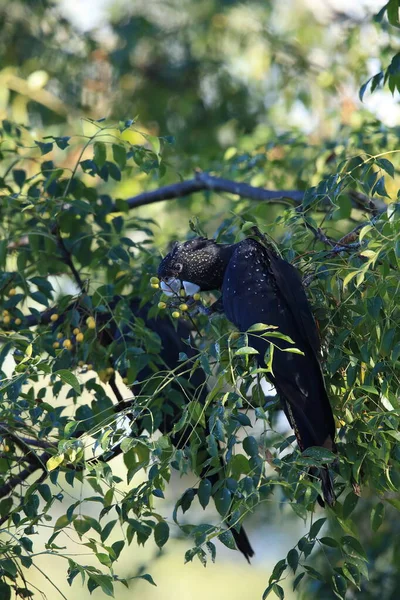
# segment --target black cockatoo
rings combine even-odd
[[[164,290],[176,287],[179,281],[184,282],[185,288],[192,284],[202,291],[218,289],[222,291],[222,306],[227,318],[243,333],[256,323],[277,326],[279,332],[288,336],[294,341],[294,346],[304,354],[299,354],[275,350],[272,365],[273,374],[267,375],[280,396],[284,411],[295,434],[301,451],[312,446],[320,446],[335,452],[335,423],[326,390],[320,363],[320,342],[316,324],[300,278],[294,267],[257,241],[249,238],[234,244],[219,244],[212,240],[200,237],[183,243],[176,243],[172,250],[161,262],[158,272]],[[332,506],[335,499],[332,481],[328,469],[324,467],[319,472],[325,502]],[[264,367],[264,355],[269,348],[268,339],[253,335],[249,344],[258,350],[258,362]],[[289,348],[291,344],[281,340],[274,340],[281,349]]]

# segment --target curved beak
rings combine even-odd
[[[166,296],[171,297],[178,295],[182,285],[180,280],[176,278],[170,278],[163,281],[161,281],[160,287],[163,292]]]

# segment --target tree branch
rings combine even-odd
[[[281,202],[293,205],[299,205],[304,197],[304,192],[296,190],[278,191],[269,190],[259,187],[255,187],[245,183],[241,183],[214,176],[204,172],[196,172],[195,177],[192,179],[169,185],[128,198],[126,202],[131,209],[165,200],[173,199],[186,196],[204,190],[231,193],[244,198],[248,198],[252,200]],[[120,210],[114,205],[112,212]]]
[[[15,489],[16,486],[24,482],[32,474],[41,467],[45,470],[45,466],[48,460],[52,455],[46,452],[37,457],[37,462],[32,463],[26,468],[20,472],[20,474],[10,478],[7,483],[0,487],[0,499],[6,496]],[[0,519],[0,525],[8,519],[9,515]]]
[[[126,200],[128,207],[132,209],[162,201],[184,197],[197,192],[205,190],[217,192],[224,192],[237,195],[242,198],[247,198],[251,200],[283,203],[295,206],[301,206],[305,192],[300,190],[271,190],[214,176],[204,172],[196,172],[194,178],[166,186],[139,194]],[[355,190],[350,190],[349,195],[355,205],[375,215],[384,211],[388,208],[386,203],[378,199],[373,200]],[[116,212],[121,209],[114,204],[110,212]]]

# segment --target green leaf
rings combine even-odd
[[[170,532],[168,523],[164,521],[159,521],[161,522],[157,523],[154,529],[154,538],[156,543],[159,548],[163,547],[168,540],[169,538],[169,534]]]
[[[157,587],[157,585],[150,574],[145,574],[141,575],[132,577],[132,579],[142,579],[146,581],[152,585]]]
[[[296,577],[293,583],[293,591],[295,591],[299,585],[301,581],[305,575],[305,572],[302,572]]]
[[[395,175],[395,170],[393,164],[388,160],[384,158],[379,158],[376,160],[376,164],[381,168],[387,172],[393,179]]]
[[[352,490],[346,497],[343,504],[343,519],[347,519],[353,511],[357,505],[359,498]]]
[[[305,354],[304,352],[296,348],[281,348],[280,351],[285,352],[287,352],[295,354],[302,355],[304,356]]]
[[[348,535],[341,538],[341,544],[346,547],[350,549],[349,552],[350,556],[355,554],[362,559],[367,560],[365,551],[360,543],[357,539],[353,537]]]
[[[53,147],[53,143],[46,143],[35,141],[35,144],[39,147],[42,156],[52,151]]]
[[[277,597],[281,600],[283,600],[285,596],[283,588],[279,585],[278,584],[274,584],[272,589]]]
[[[309,535],[310,539],[315,539],[318,535],[319,532],[326,521],[326,518],[321,518],[316,521],[313,524],[310,529]]]
[[[387,11],[388,19],[390,24],[396,27],[400,27],[399,16],[399,5],[398,0],[389,0],[388,4],[387,5]]]
[[[336,457],[334,453],[322,447],[317,446],[313,446],[306,449],[301,455],[308,458],[315,459],[319,463],[331,463],[335,461]]]
[[[253,436],[249,436],[244,439],[242,443],[244,451],[250,456],[257,456],[258,454],[258,444],[256,440]]]
[[[203,479],[200,483],[198,490],[198,498],[200,503],[203,508],[204,510],[208,504],[210,499],[212,486],[211,482],[207,479]]]
[[[277,562],[270,577],[269,582],[270,583],[274,582],[275,581],[280,580],[283,573],[287,568],[287,564],[285,559],[281,559],[281,560]]]
[[[385,514],[385,507],[383,503],[379,502],[377,505],[372,508],[371,513],[371,527],[374,532],[378,531],[384,520]]]
[[[294,548],[289,551],[289,552],[286,559],[289,566],[293,571],[293,573],[295,573],[297,569],[299,561],[299,555],[298,551]]]
[[[102,142],[95,142],[94,145],[94,155],[93,159],[99,169],[105,164],[106,160],[107,152],[105,144]]]
[[[91,529],[91,525],[89,521],[84,518],[76,518],[73,522],[74,527],[78,534],[81,536]]]
[[[329,547],[336,548],[340,545],[339,544],[334,538],[328,537],[323,537],[319,539],[319,542]]]
[[[11,600],[11,587],[3,581],[0,581],[0,598],[3,600]]]
[[[113,156],[114,160],[120,168],[122,170],[125,168],[127,160],[126,155],[126,151],[125,147],[121,145],[113,144],[112,147]]]
[[[232,550],[236,550],[236,545],[233,534],[230,530],[224,530],[218,537],[219,540],[227,547]]]
[[[49,458],[46,464],[47,469],[49,472],[52,471],[62,464],[64,460],[64,454],[58,454]]]
[[[61,515],[57,520],[54,526],[54,530],[55,532],[65,527],[69,526],[71,522],[67,515]]]
[[[151,144],[156,155],[158,156],[160,155],[161,145],[160,140],[158,137],[150,135],[146,135],[146,138],[150,143]]]
[[[216,508],[220,515],[225,516],[228,512],[232,501],[231,497],[231,493],[228,489],[224,487],[215,494],[214,499],[215,504]]]
[[[74,374],[69,371],[65,369],[60,369],[62,370],[55,371],[54,374],[59,376],[62,381],[67,384],[71,386],[78,395],[80,395],[81,391],[79,382],[77,378]]]
[[[260,353],[254,348],[249,346],[244,346],[246,347],[242,347],[235,351],[235,356],[252,355],[256,355]]]
[[[269,330],[273,329],[277,329],[279,327],[272,325],[267,325],[263,323],[254,323],[247,331],[248,333],[252,333]]]

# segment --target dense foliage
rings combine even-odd
[[[3,22],[1,41],[4,118],[0,130],[0,298],[1,302],[0,395],[0,596],[5,599],[37,594],[28,577],[39,555],[64,557],[68,583],[118,595],[116,583],[129,584],[118,572],[118,559],[128,546],[153,540],[161,550],[174,535],[192,540],[185,561],[216,559],[217,539],[234,551],[233,531],[254,511],[262,518],[273,501],[289,518],[305,520],[308,530],[274,568],[263,596],[285,596],[288,580],[300,598],[396,598],[399,580],[400,455],[399,450],[400,324],[399,304],[400,216],[398,182],[400,128],[386,126],[366,112],[343,109],[335,135],[311,138],[295,129],[283,129],[287,110],[299,101],[313,114],[319,85],[326,91],[333,111],[336,85],[345,70],[348,84],[367,80],[362,32],[372,27],[384,32],[378,46],[383,69],[360,89],[361,96],[383,84],[397,90],[399,61],[390,41],[398,24],[398,1],[390,0],[371,25],[343,17],[347,54],[337,54],[343,38],[330,37],[331,71],[315,70],[303,40],[295,44],[280,32],[274,4],[205,3],[187,2],[180,13],[172,2],[166,20],[145,6],[111,22],[117,43],[107,59],[104,52],[88,55],[97,45],[94,37],[78,35],[67,21],[60,20],[52,4],[14,3]],[[154,277],[161,255],[176,235],[186,238],[196,232],[230,243],[251,235],[272,246],[300,270],[323,339],[323,369],[338,428],[338,455],[314,448],[299,454],[292,433],[280,425],[279,399],[264,393],[258,384],[271,367],[275,332],[260,324],[253,332],[271,340],[271,353],[264,370],[256,368],[247,332],[236,332],[222,315],[207,316],[204,310],[215,298],[212,294],[171,304],[162,294]],[[319,481],[307,475],[309,467],[329,463],[334,471],[338,500],[332,509],[318,507]],[[270,62],[269,94],[265,95],[265,81],[237,69],[241,55],[250,61],[254,49]],[[119,88],[114,97],[107,95],[110,79],[92,95],[93,65],[113,63]],[[172,515],[164,507],[175,474],[194,473],[195,481],[177,501]],[[63,127],[65,116],[86,104],[123,120],[88,119]],[[300,28],[322,40],[322,31],[304,12],[298,15]],[[64,543],[71,537],[94,561],[66,552]],[[114,465],[122,454],[124,476]],[[26,45],[17,46],[23,25]],[[191,165],[201,166],[205,172],[189,173]],[[139,109],[141,122],[126,115]],[[207,508],[204,522],[194,509]],[[133,574],[153,583],[150,573]],[[288,85],[295,72],[300,87]],[[79,101],[69,82],[80,88]],[[265,120],[264,109],[277,125]],[[138,95],[130,106],[133,88]]]

